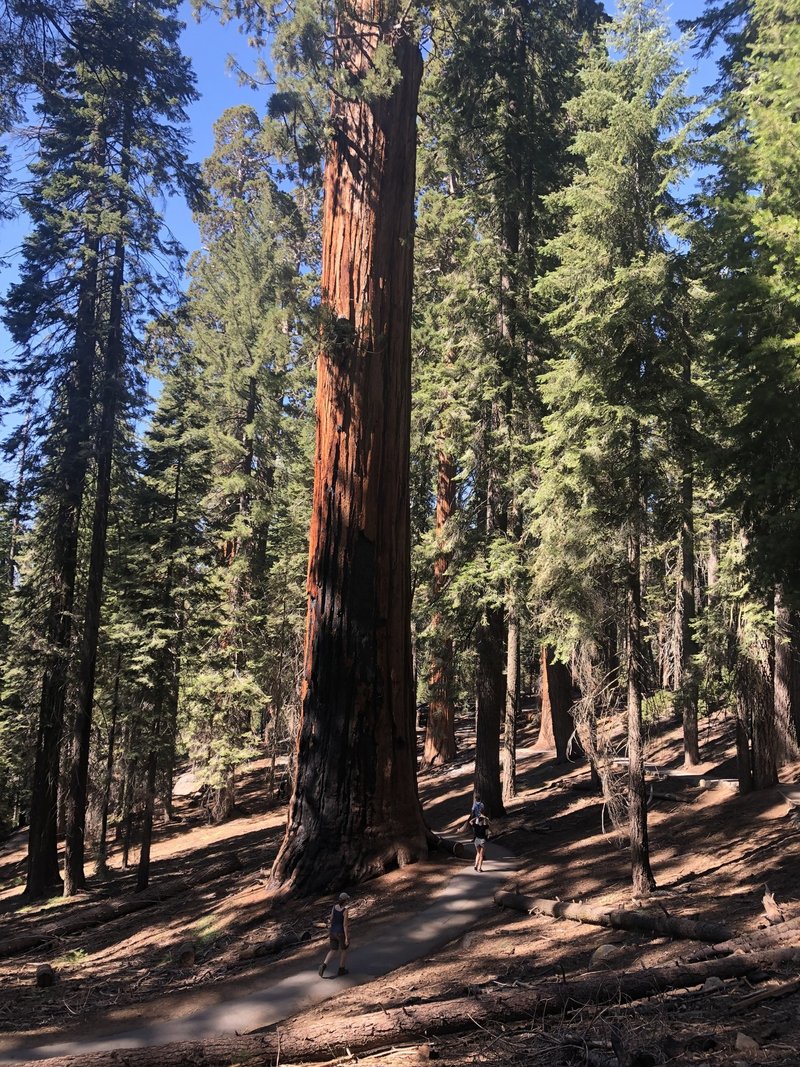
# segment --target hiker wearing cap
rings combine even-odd
[[[330,948],[323,962],[318,969],[320,977],[324,976],[327,967],[338,951],[339,959],[338,976],[346,975],[348,972],[345,966],[345,962],[350,939],[349,934],[349,925],[348,906],[350,899],[348,893],[342,892],[332,909],[329,922],[329,940]]]

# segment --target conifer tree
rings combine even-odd
[[[273,738],[283,722],[282,707],[291,655],[277,668],[275,662],[302,624],[300,587],[306,540],[307,511],[303,505],[281,529],[288,494],[307,501],[307,477],[295,478],[297,460],[311,461],[301,442],[310,365],[297,332],[314,274],[299,275],[297,265],[304,260],[305,227],[294,198],[278,189],[269,173],[270,158],[264,147],[264,129],[252,109],[241,107],[228,112],[217,122],[217,146],[204,168],[210,192],[208,209],[199,219],[207,250],[193,262],[186,312],[188,324],[186,339],[195,354],[203,384],[203,412],[208,440],[208,492],[202,503],[209,542],[214,542],[205,590],[190,602],[192,628],[202,629],[195,669],[188,672],[184,692],[190,755],[200,764],[210,813],[224,819],[231,811],[235,770],[270,723]],[[282,604],[284,617],[276,635],[271,605]],[[281,567],[276,568],[275,543],[283,536]],[[191,660],[196,637],[184,652]]]
[[[790,728],[796,713],[790,709],[792,644],[791,611],[799,590],[796,552],[798,483],[796,422],[798,349],[797,227],[793,202],[797,194],[797,154],[790,101],[794,98],[800,50],[793,4],[766,4],[710,6],[698,25],[705,36],[723,34],[726,47],[720,58],[719,119],[709,127],[709,161],[713,166],[697,199],[696,224],[692,232],[696,270],[707,299],[709,389],[719,413],[716,448],[709,450],[709,476],[724,506],[732,511],[736,530],[729,563],[743,584],[728,583],[726,625],[712,619],[711,636],[735,651],[734,661],[726,660],[736,708],[741,789],[775,784],[780,751],[792,751]],[[779,621],[778,648],[773,653],[776,606]],[[780,693],[780,725],[776,718],[776,680]]]
[[[642,746],[642,541],[663,472],[665,422],[680,382],[678,357],[674,349],[675,256],[666,237],[675,208],[670,189],[680,173],[685,111],[684,75],[677,70],[677,51],[658,6],[646,0],[624,3],[607,33],[605,47],[593,51],[582,76],[582,93],[568,106],[576,131],[573,149],[585,166],[568,189],[551,197],[552,206],[564,214],[565,230],[546,247],[557,263],[541,282],[541,293],[554,304],[550,319],[562,350],[542,379],[542,391],[550,409],[540,450],[541,483],[537,493],[541,547],[540,583],[562,621],[553,628],[563,647],[573,641],[600,644],[606,610],[596,596],[604,572],[615,575],[624,595],[629,774],[629,828],[634,892],[645,895],[654,885],[648,846]]]
[[[34,190],[24,202],[35,228],[24,244],[21,279],[10,291],[6,321],[23,354],[15,371],[20,402],[31,395],[52,399],[49,420],[37,423],[45,447],[50,519],[41,499],[37,521],[50,523],[52,595],[45,628],[47,645],[32,805],[27,893],[38,897],[58,882],[55,829],[58,774],[74,619],[79,528],[87,475],[93,452],[98,462],[91,573],[83,634],[80,710],[77,717],[68,839],[68,892],[82,885],[85,784],[116,406],[124,377],[122,364],[135,332],[135,317],[163,283],[151,254],[172,251],[159,238],[160,219],[151,199],[156,191],[176,189],[194,194],[197,180],[184,152],[183,106],[194,94],[188,66],[176,47],[179,25],[170,4],[128,4],[126,0],[98,0],[83,7],[73,27],[80,46],[65,41],[60,54],[59,73],[46,87],[41,107],[51,118],[34,171]],[[98,378],[101,397],[97,422],[93,416]]]
[[[518,705],[518,665],[520,661],[520,542],[523,526],[523,502],[531,487],[526,452],[530,437],[536,434],[539,411],[535,386],[536,365],[544,333],[530,282],[541,270],[539,250],[552,222],[542,207],[542,198],[565,181],[570,169],[563,104],[573,92],[581,34],[592,29],[600,14],[596,5],[510,3],[502,12],[469,0],[450,3],[438,29],[440,52],[431,60],[423,112],[430,139],[423,180],[435,182],[439,197],[459,197],[464,217],[473,219],[473,250],[452,274],[453,291],[461,296],[461,316],[450,324],[449,358],[468,371],[473,392],[467,399],[474,432],[458,480],[472,483],[476,497],[472,507],[481,511],[482,549],[471,551],[472,599],[479,617],[472,627],[477,654],[478,734],[475,786],[494,815],[503,811],[503,797],[513,797],[514,727]],[[504,770],[501,788],[498,737],[504,719]],[[465,406],[460,389],[452,402],[454,411]],[[455,237],[442,228],[444,247]]]

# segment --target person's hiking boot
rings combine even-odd
[[[326,964],[324,961],[320,966],[318,970],[319,976],[322,977],[324,976],[326,969]]]
[[[338,976],[341,976],[349,974],[349,972],[347,968],[343,967],[339,967],[338,972]]]

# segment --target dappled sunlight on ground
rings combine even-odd
[[[175,803],[180,822],[158,824],[152,854],[152,883],[201,871],[236,853],[243,869],[144,909],[0,963],[0,1030],[60,1033],[65,1029],[64,1013],[93,1032],[170,1013],[178,1018],[306,968],[317,968],[331,898],[282,900],[273,911],[267,876],[283,832],[286,803],[267,804],[263,794],[270,762],[265,757],[242,771],[236,816],[219,826],[208,826],[191,793]],[[646,759],[668,777],[655,778],[649,818],[652,864],[658,886],[652,904],[680,916],[719,920],[743,933],[763,925],[761,898],[766,883],[791,917],[800,913],[800,828],[780,787],[743,797],[729,784],[710,781],[735,777],[730,718],[719,715],[701,725],[704,764],[685,773],[679,724],[666,715],[648,724]],[[613,944],[618,951],[614,967],[653,966],[681,956],[686,944],[492,908],[471,929],[435,954],[314,1008],[314,1019],[335,1018],[433,996],[446,998],[483,985],[502,987],[583,973],[599,945]],[[493,837],[517,856],[519,870],[507,883],[529,895],[619,906],[630,902],[629,858],[598,795],[588,791],[588,767],[583,761],[556,766],[552,753],[535,749],[535,722],[520,732],[517,791],[505,818],[492,820]],[[465,863],[443,852],[352,889],[354,930],[361,952],[381,943],[387,932],[408,926]],[[129,894],[135,881],[135,869],[121,870],[119,844],[113,846],[108,880],[92,881],[88,895],[20,909],[26,835],[18,834],[0,848],[0,920],[8,937],[89,909],[104,894]],[[465,825],[472,801],[473,743],[469,723],[460,725],[460,758],[450,766],[426,770],[419,775],[420,793],[428,825],[438,833],[469,840]],[[265,958],[248,958],[247,949],[288,925],[309,940]],[[30,982],[37,962],[54,962],[61,978],[55,989],[36,989]],[[179,967],[176,948],[190,939],[198,953],[195,965]],[[796,782],[800,767],[792,765],[781,770],[782,782]],[[607,730],[622,732],[621,718]],[[485,865],[492,869],[492,840]]]

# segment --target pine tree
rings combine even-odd
[[[645,895],[654,885],[648,849],[642,741],[642,542],[663,474],[665,424],[680,382],[680,361],[674,348],[676,256],[667,237],[675,207],[670,190],[681,172],[683,132],[680,128],[688,103],[684,90],[685,75],[677,71],[677,51],[658,6],[645,0],[625,3],[607,32],[605,48],[593,50],[582,77],[582,93],[568,106],[576,131],[573,149],[585,166],[568,189],[551,197],[553,208],[563,213],[565,230],[546,247],[557,265],[541,282],[541,292],[554,305],[550,318],[562,350],[540,382],[550,410],[540,451],[541,483],[537,492],[538,527],[541,538],[539,586],[562,621],[552,627],[562,649],[574,642],[600,645],[607,609],[597,595],[604,575],[612,574],[624,597],[629,774],[629,824],[634,892]]]
[[[435,284],[460,295],[460,315],[445,325],[426,359],[434,364],[436,354],[454,363],[453,377],[468,373],[472,391],[462,386],[453,398],[451,410],[467,409],[473,430],[469,445],[452,453],[459,462],[458,480],[473,485],[472,509],[481,513],[481,549],[466,551],[477,620],[472,627],[477,652],[478,734],[475,787],[495,815],[513,795],[514,732],[518,702],[523,571],[520,544],[524,523],[524,502],[532,484],[527,443],[538,431],[539,406],[535,386],[536,367],[544,334],[531,283],[541,269],[539,246],[553,230],[541,198],[565,182],[570,169],[563,104],[572,95],[581,35],[594,26],[600,11],[593,4],[579,5],[513,3],[500,11],[469,0],[448,4],[438,29],[440,49],[431,62],[423,108],[426,129],[423,181],[432,184],[441,202],[460,201],[463,218],[472,220],[472,250],[460,254],[459,266]],[[462,238],[441,224],[443,250]],[[504,723],[504,767],[502,788],[497,738]],[[455,579],[464,591],[466,574]]]
[[[184,690],[191,757],[201,765],[209,809],[217,819],[227,817],[233,805],[235,770],[270,724],[273,738],[283,722],[289,635],[302,627],[299,560],[305,555],[307,515],[304,507],[291,517],[300,525],[282,529],[284,557],[276,570],[274,525],[284,517],[287,493],[307,500],[306,478],[293,479],[297,457],[310,461],[301,443],[309,362],[297,333],[312,276],[300,277],[296,266],[304,257],[305,230],[296,202],[272,182],[263,142],[264,129],[252,109],[237,107],[217,122],[217,147],[204,167],[210,191],[209,210],[199,219],[207,250],[193,263],[187,305],[187,339],[197,358],[203,385],[203,413],[208,441],[208,492],[201,506],[206,519],[208,540],[216,544],[207,564],[209,577],[204,593],[192,602],[192,628],[202,628],[203,638],[193,637],[184,654],[191,658],[197,640],[198,657]],[[278,635],[269,606],[277,602],[283,606]],[[274,660],[278,645],[285,660],[277,667]]]
[[[27,893],[39,897],[58,881],[55,830],[58,772],[74,619],[79,532],[86,480],[94,453],[97,463],[93,546],[83,634],[80,707],[76,720],[68,842],[68,892],[83,884],[83,829],[86,773],[115,419],[124,374],[122,368],[140,309],[152,301],[161,280],[152,253],[169,255],[172,249],[159,238],[160,220],[152,199],[156,191],[176,189],[195,195],[196,177],[185,156],[182,107],[194,94],[188,65],[175,46],[179,27],[171,6],[99,0],[84,6],[72,26],[80,46],[64,43],[60,56],[60,76],[47,87],[41,107],[51,118],[34,171],[34,189],[24,202],[35,228],[23,246],[21,280],[11,288],[5,319],[23,354],[16,370],[19,402],[33,395],[52,398],[50,417],[40,430],[46,452],[48,506],[41,504],[37,521],[49,524],[52,552],[52,596],[46,624],[47,657],[44,672],[32,807]],[[97,421],[94,417],[96,388],[100,393]]]

